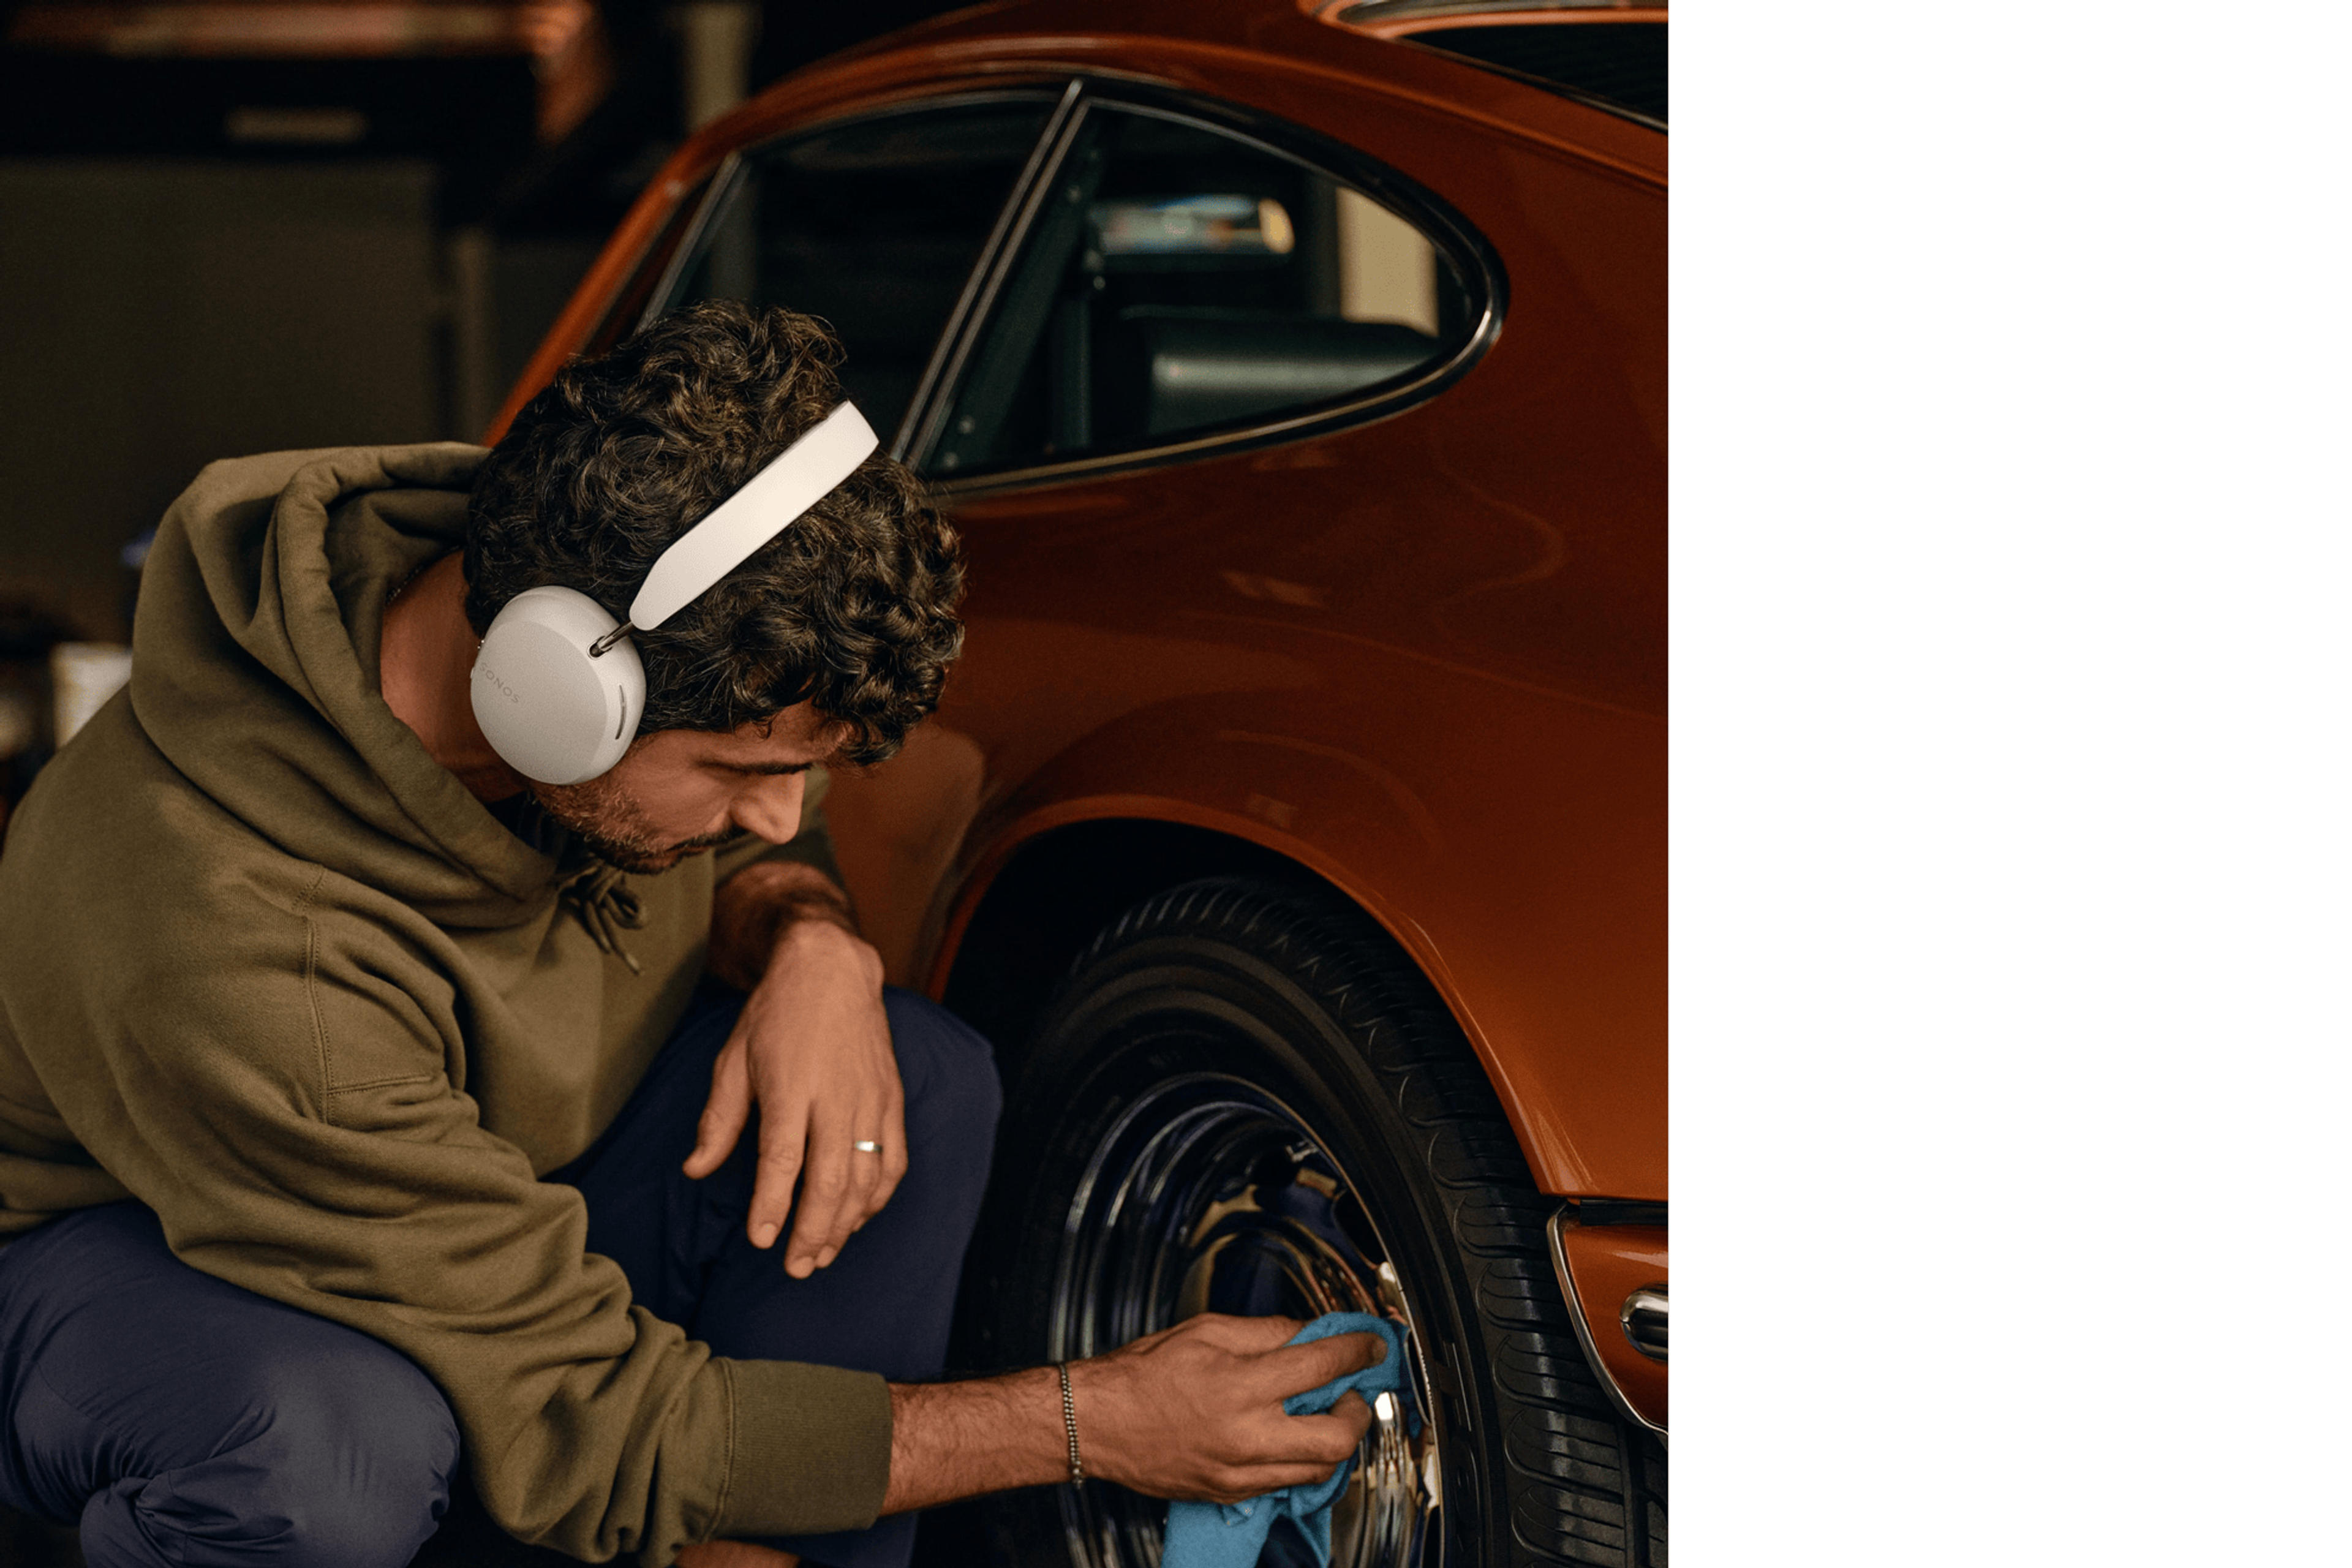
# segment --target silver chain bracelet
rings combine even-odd
[[[1061,1398],[1068,1447],[1069,1482],[1074,1486],[1083,1482],[1084,1477],[1075,1412],[1075,1405],[1067,1362],[1057,1363],[1060,1384]]]

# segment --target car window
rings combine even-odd
[[[1213,431],[1240,429],[1356,397],[1448,359],[1473,330],[1468,293],[1445,255],[1402,216],[1302,163],[1217,130],[1144,111],[1095,106],[1053,179],[922,466],[939,479],[1021,468],[1163,445]]]
[[[1420,31],[1407,35],[1410,41],[1529,77],[1601,107],[1663,129],[1668,121],[1668,26],[1662,22],[1604,23],[1464,26]]]
[[[846,355],[839,372],[845,392],[887,440],[910,404],[929,356],[1051,110],[1052,99],[1042,95],[903,110],[786,139],[751,151],[664,303],[665,310],[713,297],[785,306],[824,318],[842,338]]]

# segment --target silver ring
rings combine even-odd
[[[851,1146],[854,1151],[869,1153],[878,1154],[882,1152],[881,1143],[874,1141],[856,1141]]]

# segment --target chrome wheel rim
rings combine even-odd
[[[1283,1101],[1238,1078],[1203,1072],[1156,1084],[1095,1142],[1063,1226],[1048,1322],[1049,1352],[1057,1361],[1101,1353],[1203,1310],[1313,1317],[1333,1310],[1372,1311],[1404,1329],[1408,1377],[1404,1399],[1381,1395],[1344,1495],[1334,1504],[1331,1561],[1336,1568],[1429,1568],[1440,1561],[1441,1440],[1412,1310],[1378,1226],[1327,1141]],[[1071,1563],[1089,1568],[1157,1568],[1165,1504],[1093,1482],[1063,1490],[1062,1512]],[[1286,1529],[1278,1529],[1261,1563],[1294,1562]],[[1300,1541],[1295,1561],[1312,1562]]]

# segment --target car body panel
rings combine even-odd
[[[1322,25],[1289,5],[1213,0],[1154,9],[1151,31],[1107,29],[1100,9],[1055,0],[961,12],[792,77],[682,148],[609,247],[517,389],[505,417],[591,337],[685,196],[731,152],[786,129],[988,82],[1062,82],[1075,73],[1166,84],[1342,141],[1441,195],[1499,255],[1511,290],[1499,337],[1459,381],[1376,422],[1286,442],[1040,486],[1014,476],[944,487],[971,557],[968,647],[938,714],[886,768],[836,779],[830,806],[845,873],[894,978],[942,989],[992,879],[1027,846],[1074,823],[1131,819],[1183,823],[1276,853],[1341,889],[1383,924],[1434,984],[1486,1063],[1540,1186],[1552,1194],[1665,1199],[1664,136],[1476,66]]]
[[[1664,1225],[1579,1225],[1565,1214],[1549,1226],[1557,1272],[1577,1319],[1580,1336],[1615,1396],[1633,1417],[1662,1434],[1668,1429],[1668,1363],[1637,1350],[1624,1321],[1624,1308],[1636,1290],[1664,1289],[1667,1277],[1668,1232]]]

